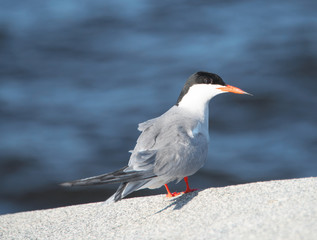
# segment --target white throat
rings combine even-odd
[[[179,107],[191,113],[196,117],[202,122],[206,124],[208,124],[209,113],[209,109],[208,105],[210,100],[215,96],[219,94],[224,93],[223,91],[218,89],[222,85],[208,84],[198,84],[191,86],[186,94],[181,100],[178,104]]]

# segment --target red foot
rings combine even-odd
[[[186,184],[186,189],[183,193],[185,194],[191,192],[199,190],[197,189],[191,189],[189,186],[188,181],[188,177],[184,177],[184,180]]]
[[[182,194],[177,192],[171,193],[167,185],[166,183],[165,185],[167,192],[166,197],[174,197],[179,195]]]
[[[180,195],[181,193],[185,194],[191,192],[199,190],[197,189],[191,189],[189,186],[188,181],[188,177],[184,177],[184,180],[186,184],[186,189],[185,191],[180,193],[181,192],[177,192],[171,193],[166,183],[165,185],[167,192],[166,197],[174,197]]]
[[[167,195],[166,193],[166,197],[174,197],[179,195],[182,194],[178,192],[170,193],[170,191]]]

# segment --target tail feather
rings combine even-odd
[[[78,186],[97,185],[113,183],[124,183],[132,181],[137,181],[152,178],[156,176],[155,174],[149,171],[129,171],[125,172],[125,171],[128,167],[127,166],[125,167],[113,172],[92,177],[77,180],[63,183],[62,182],[61,186],[71,187],[69,186]]]
[[[121,183],[116,192],[109,198],[105,201],[105,204],[107,204],[119,201],[120,200],[129,194],[140,189],[151,180],[140,180],[142,181],[127,182]]]

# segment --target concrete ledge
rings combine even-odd
[[[212,188],[191,193],[172,199],[167,199],[164,195],[127,199],[111,205],[96,203],[44,210],[4,215],[0,216],[0,239],[173,239],[265,239],[317,239],[317,178],[304,178],[289,180],[262,182],[219,188]]]

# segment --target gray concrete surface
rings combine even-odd
[[[289,240],[298,239],[317,239],[317,178],[305,178],[289,180],[262,182],[219,188],[212,188],[191,193],[172,199],[168,199],[163,195],[126,199],[114,204],[108,205],[97,203],[88,204],[52,209],[4,215],[0,216],[0,239],[120,239],[252,239],[285,239]]]

